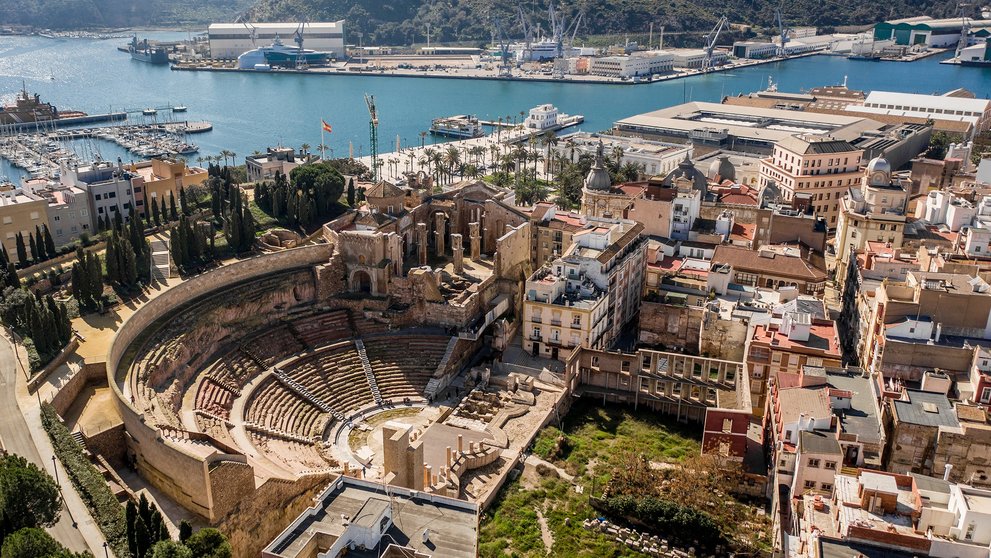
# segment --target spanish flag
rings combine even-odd
[[[322,119],[321,120],[322,128],[324,132],[332,133],[332,126]]]

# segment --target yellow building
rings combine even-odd
[[[6,248],[9,255],[13,261],[17,261],[16,244],[16,233],[22,233],[26,248],[28,244],[28,234],[34,234],[36,227],[48,226],[47,211],[47,202],[43,197],[32,194],[20,189],[11,189],[0,192],[0,240]]]
[[[208,179],[208,171],[200,167],[188,167],[184,160],[154,159],[150,161],[129,165],[126,169],[135,175],[131,181],[134,194],[135,205],[140,215],[147,219],[150,215],[151,200],[157,198],[160,204],[168,204],[170,192],[178,198],[180,187],[185,188],[202,184]]]

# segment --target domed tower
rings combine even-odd
[[[870,185],[885,186],[891,184],[891,174],[892,170],[890,164],[881,156],[871,159],[867,166],[866,177]]]
[[[663,182],[664,186],[681,189],[691,189],[700,191],[703,199],[705,198],[708,192],[708,178],[700,171],[695,166],[692,162],[687,153],[684,160],[664,178]]]
[[[716,183],[721,183],[726,180],[736,183],[736,170],[734,166],[727,155],[721,155],[718,159],[713,161],[710,166],[707,176],[710,181]]]
[[[599,191],[609,190],[612,186],[612,181],[608,171],[605,167],[604,162],[604,146],[602,141],[600,140],[597,146],[595,160],[593,165],[585,180],[584,187],[586,190]]]

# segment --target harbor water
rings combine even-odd
[[[470,113],[484,120],[521,116],[520,112],[542,103],[552,103],[565,113],[585,115],[582,131],[607,130],[617,119],[691,100],[716,102],[725,96],[763,89],[771,77],[781,91],[796,91],[847,81],[850,88],[867,90],[878,89],[932,94],[963,86],[983,98],[991,95],[991,69],[940,64],[938,56],[911,63],[859,61],[829,56],[815,56],[665,82],[641,85],[617,85],[482,81],[363,76],[171,71],[168,67],[136,62],[116,48],[126,40],[52,39],[37,37],[0,36],[0,98],[8,103],[23,86],[62,109],[81,110],[92,114],[137,109],[132,122],[148,122],[140,113],[141,108],[183,104],[189,112],[173,115],[161,110],[156,119],[178,118],[213,122],[213,131],[189,137],[201,150],[189,159],[231,150],[242,160],[244,155],[279,144],[297,147],[307,143],[315,153],[321,141],[321,118],[334,127],[324,140],[335,156],[346,156],[351,145],[355,156],[368,154],[368,117],[363,95],[374,94],[380,117],[379,152],[393,151],[398,137],[402,145],[418,145],[434,117]],[[113,143],[94,141],[79,147],[110,160],[135,158]],[[149,33],[151,39],[172,40],[189,36],[185,33]],[[19,177],[19,172],[0,160],[0,176]],[[443,141],[427,135],[424,142]]]

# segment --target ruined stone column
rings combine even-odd
[[[470,232],[470,259],[477,262],[480,258],[480,224],[477,222],[473,222],[469,224]]]
[[[427,250],[428,236],[426,223],[421,223],[416,224],[417,230],[418,246],[419,266],[427,265]]]
[[[446,229],[445,225],[446,221],[446,214],[442,213],[437,213],[435,216],[435,230],[436,240],[435,244],[437,257],[443,257],[445,252],[445,233]]]
[[[460,275],[463,271],[463,246],[462,235],[458,234],[452,234],[451,237],[454,262],[454,272]]]

